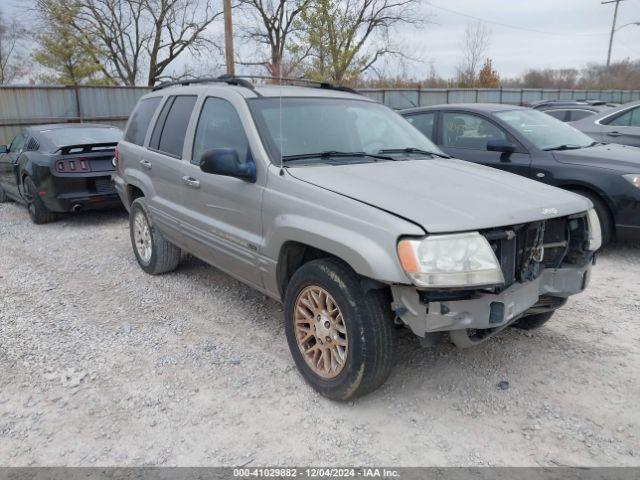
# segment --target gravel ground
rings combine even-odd
[[[354,402],[340,405],[320,397],[301,380],[287,350],[280,305],[197,260],[186,256],[177,272],[157,277],[147,276],[136,265],[129,242],[127,218],[123,212],[85,213],[43,226],[32,226],[24,209],[14,204],[1,204],[0,217],[0,465],[40,465],[368,465],[410,466],[421,465],[640,465],[640,322],[640,245],[614,245],[601,255],[588,291],[574,298],[543,328],[531,334],[511,329],[476,349],[460,351],[449,345],[425,349],[409,334],[401,335],[394,373],[380,390]]]

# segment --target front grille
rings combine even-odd
[[[559,268],[567,264],[582,265],[589,261],[590,255],[586,247],[588,239],[587,228],[587,222],[585,214],[563,217],[517,225],[482,232],[489,242],[501,266],[505,280],[505,285],[501,289],[507,288],[516,282],[523,283],[531,281],[537,278],[545,268]]]
[[[99,178],[95,180],[95,193],[103,195],[111,194],[116,193],[115,188],[113,184],[109,178]]]

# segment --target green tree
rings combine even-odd
[[[46,68],[50,73],[42,74],[39,79],[44,82],[68,85],[94,84],[112,84],[110,80],[104,77],[101,65],[96,59],[100,57],[99,52],[91,46],[92,51],[87,51],[87,45],[78,36],[70,21],[70,15],[77,14],[77,7],[68,0],[37,0],[36,5],[42,20],[43,28],[41,32],[35,36],[37,47],[32,56],[34,61]]]
[[[390,39],[390,32],[393,27],[400,24],[418,24],[424,22],[424,17],[417,14],[415,7],[419,4],[419,0],[315,0],[300,14],[298,29],[298,42],[290,48],[298,49],[295,54],[305,56],[306,76],[320,80],[328,80],[339,83],[352,83],[364,72],[370,68],[382,57],[390,54],[401,55],[400,51],[394,47]]]

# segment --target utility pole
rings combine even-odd
[[[606,4],[615,3],[614,14],[613,19],[610,36],[608,51],[606,66],[607,70],[609,70],[611,60],[612,46],[614,36],[616,28],[617,16],[620,2],[624,0],[609,0],[607,1],[602,1],[601,4]]]
[[[234,57],[233,38],[232,15],[231,0],[223,0],[224,17],[225,35],[225,50],[227,74],[232,76],[235,75]]]

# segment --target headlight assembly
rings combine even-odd
[[[504,277],[499,263],[493,251],[485,237],[476,232],[457,234],[433,235],[420,239],[404,239],[399,242],[397,248],[401,264],[416,286],[435,288],[461,288],[499,285],[504,283]]]
[[[588,249],[591,251],[595,251],[599,249],[602,245],[602,235],[600,222],[597,213],[595,209],[592,209],[587,212],[588,229],[589,231]]]

